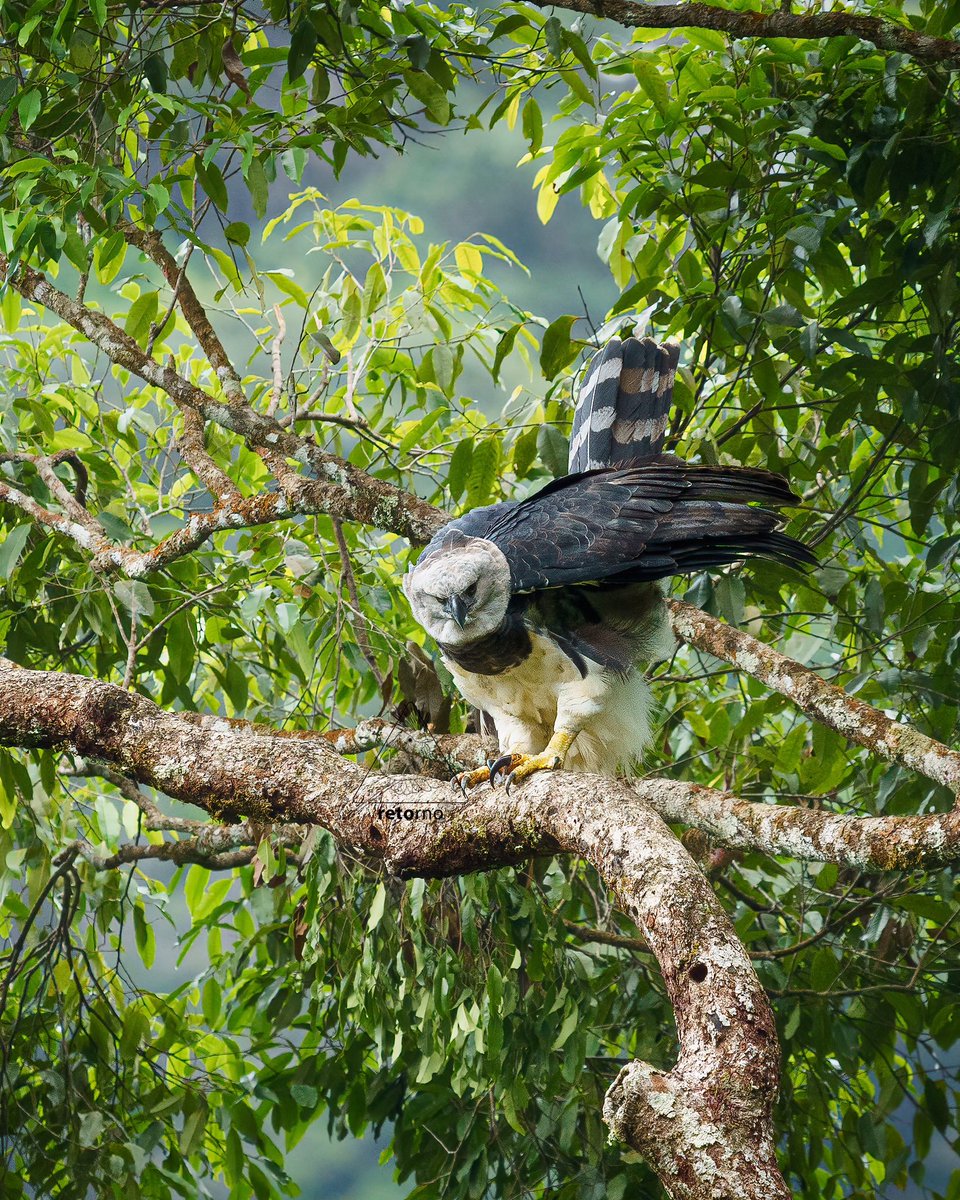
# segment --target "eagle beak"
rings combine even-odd
[[[464,628],[468,612],[470,606],[461,595],[455,593],[446,600],[444,607],[456,623],[460,629]]]

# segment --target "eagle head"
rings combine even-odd
[[[438,545],[432,544],[412,571],[405,576],[403,585],[415,619],[439,643],[452,646],[467,645],[493,633],[503,622],[511,596],[511,580],[509,564],[503,552],[489,540],[465,536],[458,531],[450,531],[451,536],[437,538]]]

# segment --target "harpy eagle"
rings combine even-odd
[[[629,769],[651,741],[652,698],[640,666],[669,656],[675,646],[658,580],[756,556],[769,557],[797,567],[816,561],[805,545],[778,531],[779,517],[767,507],[791,504],[797,499],[781,476],[759,469],[686,463],[661,452],[679,355],[678,346],[630,338],[610,340],[592,359],[578,397],[570,444],[568,473],[525,499],[478,508],[447,524],[434,537],[403,584],[415,618],[435,640],[462,696],[493,719],[502,755],[486,769],[463,774],[455,781],[463,789],[505,775],[507,787],[540,769],[559,768],[615,774]]]

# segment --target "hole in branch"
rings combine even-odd
[[[708,971],[706,964],[698,962],[693,964],[689,971],[689,976],[695,983],[701,983],[705,981],[707,977]]]

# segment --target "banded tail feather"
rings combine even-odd
[[[672,398],[673,383],[679,358],[679,347],[672,343],[660,345],[650,338],[638,339],[630,337],[623,341],[615,337],[595,355],[588,367],[578,398],[571,435],[568,470],[571,474],[601,468],[648,462],[660,455]]]

